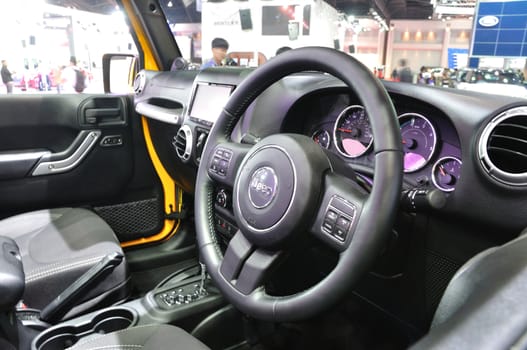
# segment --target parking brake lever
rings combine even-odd
[[[44,308],[41,312],[40,319],[45,322],[53,324],[60,320],[72,307],[78,303],[82,296],[89,292],[94,285],[107,276],[121,263],[124,257],[122,253],[118,252],[114,252],[104,257],[75,281]]]

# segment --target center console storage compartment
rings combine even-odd
[[[136,323],[137,318],[131,310],[123,308],[110,308],[92,315],[92,319],[80,318],[77,324],[68,322],[49,328],[36,337],[32,344],[32,350],[62,350],[73,345],[82,338],[96,334],[104,334],[124,329],[129,327]]]

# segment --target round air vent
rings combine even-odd
[[[479,141],[478,150],[479,158],[484,168],[490,176],[499,181],[514,186],[523,186],[527,185],[527,107],[517,107],[506,111],[491,120],[484,130]]]
[[[183,125],[177,132],[176,136],[174,136],[172,144],[175,149],[177,154],[183,161],[189,161],[192,149],[192,132],[189,126]]]
[[[146,83],[146,76],[144,72],[145,71],[140,71],[136,76],[134,80],[133,87],[134,91],[136,95],[140,95],[144,90]]]

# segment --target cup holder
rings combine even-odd
[[[45,331],[38,336],[33,343],[32,350],[62,350],[75,344],[80,339],[87,336],[95,334],[104,334],[124,329],[130,327],[135,321],[135,317],[131,310],[120,308],[108,309],[97,314],[90,320],[82,322],[77,325],[57,325]]]

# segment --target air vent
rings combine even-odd
[[[506,111],[494,118],[486,127],[483,132],[479,142],[479,158],[484,168],[490,176],[499,181],[514,186],[527,186],[527,107],[517,107]]]
[[[183,125],[178,131],[176,135],[173,139],[172,144],[175,149],[177,154],[183,161],[189,161],[192,149],[192,132],[189,126]]]
[[[146,83],[146,76],[143,70],[136,75],[136,76],[134,80],[133,88],[136,95],[140,95],[144,90]]]

